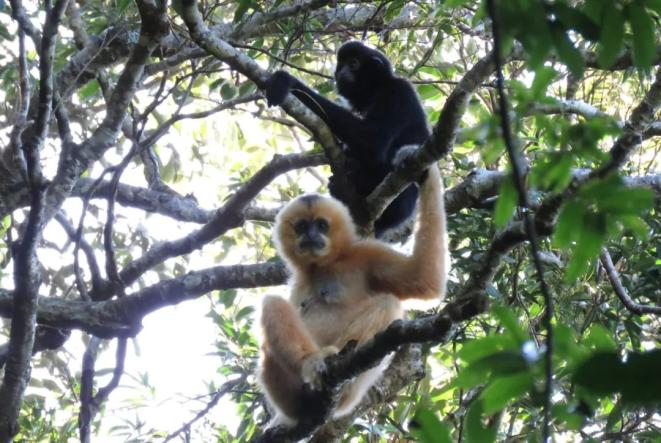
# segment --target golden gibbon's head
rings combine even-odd
[[[289,263],[296,266],[304,266],[310,264],[322,265],[330,263],[338,257],[342,251],[356,241],[356,233],[355,226],[347,208],[336,199],[315,194],[306,194],[295,199],[288,204],[277,214],[275,228],[275,240],[278,253]]]

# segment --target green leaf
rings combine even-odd
[[[131,0],[116,0],[116,7],[117,11],[121,13],[125,12],[125,11],[130,3],[131,3]]]
[[[466,443],[486,443],[495,442],[500,419],[500,416],[488,422],[486,426],[482,425],[483,403],[479,398],[471,403],[466,413]]]
[[[492,335],[466,342],[458,353],[459,360],[469,363],[474,362],[489,355],[505,350],[510,350],[514,351],[517,349],[517,345],[510,337],[503,335]]]
[[[657,14],[661,15],[661,0],[645,0],[645,5],[646,3],[647,8],[651,9],[657,13]]]
[[[508,333],[509,332],[516,342],[517,346],[523,345],[529,338],[527,333],[521,326],[515,314],[508,308],[501,306],[493,307],[493,314],[499,321]]]
[[[229,100],[235,97],[237,93],[237,88],[236,88],[232,85],[228,83],[224,83],[221,88],[220,91],[221,97],[225,100]]]
[[[624,214],[631,214],[635,215],[652,208],[654,204],[654,193],[651,189],[643,188],[628,188],[623,185],[611,193],[600,197],[597,202],[599,209],[606,212]]]
[[[633,57],[634,65],[641,70],[650,67],[654,60],[656,53],[656,45],[654,28],[655,26],[653,20],[640,2],[635,2],[628,5],[626,10],[633,33]]]
[[[589,347],[597,351],[610,351],[614,352],[617,350],[617,346],[611,335],[610,331],[603,326],[595,323],[590,329],[585,339],[585,344]]]
[[[601,248],[606,240],[606,229],[605,216],[598,214],[585,213],[582,225],[577,227],[578,232],[578,236],[572,256],[567,266],[565,277],[566,282],[572,282],[586,271],[591,262],[599,253]]]
[[[251,0],[239,0],[234,16],[233,21],[233,23],[236,23],[240,21],[245,14],[249,8],[251,6],[252,2]]]
[[[555,49],[559,57],[567,66],[575,78],[582,78],[585,63],[582,55],[579,50],[575,48],[573,43],[569,38],[564,30],[557,26],[551,26],[551,33]]]
[[[519,398],[528,392],[533,385],[533,380],[530,373],[529,372],[503,377],[499,377],[483,390],[480,396],[483,402],[483,412],[488,415],[492,414],[502,409],[511,401]]]
[[[622,48],[624,33],[624,17],[621,11],[617,8],[615,3],[610,1],[603,1],[603,20],[601,29],[601,33],[599,41],[600,45],[598,53],[598,62],[602,67],[607,68],[613,64]]]
[[[515,188],[513,180],[510,173],[503,181],[500,186],[500,193],[494,208],[494,223],[498,228],[505,226],[512,216],[517,203],[517,192]]]
[[[549,6],[551,10],[566,29],[573,29],[580,33],[587,39],[593,41],[597,41],[599,38],[599,27],[588,15],[581,11],[562,2],[555,2]]]
[[[524,358],[518,350],[516,351],[502,351],[485,357],[471,364],[469,367],[473,367],[482,370],[484,374],[492,373],[496,375],[509,375],[518,373],[527,370],[529,366]]]
[[[609,395],[615,393],[621,393],[623,404],[642,405],[661,405],[661,356],[661,350],[657,349],[652,351],[643,353],[629,353],[623,363],[615,352],[603,352],[595,354],[579,367],[573,377],[574,382],[595,393],[603,395]]]
[[[436,415],[431,411],[427,409],[420,409],[415,414],[413,421],[414,425],[410,427],[411,433],[415,436],[417,441],[423,443],[451,443],[452,441],[449,427],[440,421]]]
[[[88,82],[80,89],[79,93],[82,98],[89,98],[96,95],[100,92],[100,85],[96,79],[93,79]]]
[[[551,67],[544,66],[536,70],[534,79],[531,86],[531,90],[532,98],[537,100],[542,98],[546,96],[546,91],[557,75],[557,72]]]
[[[579,230],[584,217],[585,207],[575,200],[571,200],[565,204],[560,213],[554,235],[554,244],[561,248],[566,249],[570,246],[572,241],[577,237],[577,227]]]
[[[418,94],[422,100],[427,100],[435,98],[441,95],[441,91],[437,87],[431,84],[418,85],[417,90]]]

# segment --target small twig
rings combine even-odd
[[[542,442],[548,442],[550,437],[551,402],[553,375],[552,359],[553,353],[553,303],[551,294],[544,278],[542,262],[540,258],[538,234],[530,209],[530,205],[524,182],[524,169],[521,163],[519,153],[515,147],[508,114],[508,101],[505,93],[501,49],[500,31],[495,0],[487,0],[487,7],[491,19],[494,45],[494,56],[496,67],[496,78],[499,102],[499,110],[502,135],[510,160],[514,182],[518,195],[519,203],[524,221],[526,232],[531,249],[533,261],[544,300],[545,310],[543,322],[547,331],[545,361],[546,380],[544,396],[544,416],[542,428]]]
[[[197,421],[208,414],[217,404],[223,396],[234,389],[235,387],[245,383],[248,376],[244,374],[236,379],[228,381],[218,390],[214,394],[210,402],[191,419],[185,423],[178,429],[167,436],[162,443],[166,443],[177,437],[180,433],[190,431],[191,426]]]
[[[650,314],[659,315],[661,316],[661,307],[653,306],[648,306],[637,303],[629,296],[628,292],[621,282],[613,263],[610,255],[607,249],[603,248],[600,256],[600,260],[606,272],[614,291],[617,296],[628,310],[638,315]]]
[[[308,69],[295,64],[283,58],[277,56],[262,48],[250,45],[240,44],[236,43],[232,43],[232,46],[243,49],[254,50],[258,52],[262,53],[284,65],[285,65],[302,72],[329,80],[334,80],[334,77],[330,75]]]
[[[78,242],[80,247],[85,255],[90,271],[93,288],[98,286],[102,281],[100,270],[95,254],[94,250],[90,244],[85,239],[78,235],[78,231],[71,223],[63,212],[59,212],[55,215],[55,219],[65,231],[74,245]],[[79,281],[82,282],[84,281],[78,264],[74,263],[74,271],[77,275],[76,276],[77,286]]]

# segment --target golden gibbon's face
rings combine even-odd
[[[348,238],[352,238],[354,228],[347,210],[342,204],[334,199],[325,197],[315,194],[310,194],[297,198],[285,207],[278,215],[276,229],[276,239],[279,251],[284,257],[298,262],[302,261],[312,263],[322,261],[343,247]]]

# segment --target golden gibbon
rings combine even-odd
[[[346,207],[336,199],[315,194],[301,196],[286,205],[277,216],[274,230],[277,249],[291,273],[291,295],[289,301],[279,296],[267,296],[263,302],[261,320],[263,338],[259,377],[269,403],[276,411],[272,424],[294,425],[304,415],[307,407],[302,400],[304,382],[315,388],[320,388],[321,375],[325,369],[324,359],[352,340],[363,343],[404,315],[401,301],[408,299],[441,299],[445,292],[448,263],[448,253],[443,188],[437,165],[432,165],[421,187],[418,224],[411,256],[401,253],[379,240],[358,238],[355,226]],[[342,388],[339,400],[333,411],[334,418],[349,414],[390,363],[387,357],[378,365],[366,371]]]

